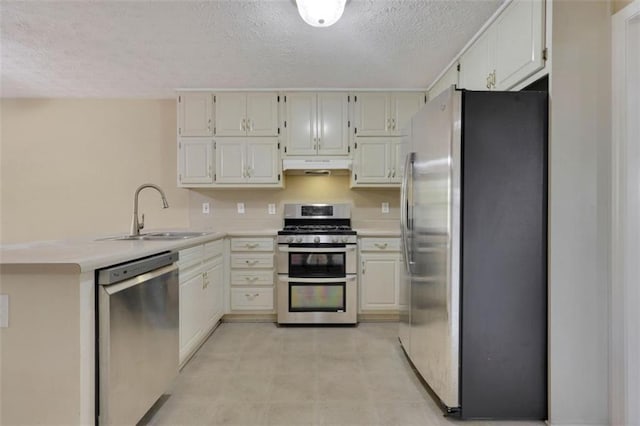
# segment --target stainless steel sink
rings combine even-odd
[[[204,232],[154,232],[156,233],[151,233],[136,235],[128,235],[112,237],[102,238],[98,240],[105,241],[128,240],[154,240],[158,241],[169,240],[179,240],[193,238],[207,235],[210,233]]]

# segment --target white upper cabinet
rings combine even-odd
[[[279,131],[278,126],[278,95],[274,92],[260,92],[258,93],[219,93],[214,96],[215,112],[215,136],[277,136]]]
[[[361,138],[357,138],[354,151],[354,167],[352,175],[352,186],[363,186],[372,187],[376,186],[385,187],[394,187],[399,185],[402,179],[406,143],[403,138],[397,137],[365,137]]]
[[[316,155],[315,130],[315,124],[317,113],[316,93],[290,93],[285,96],[285,118],[286,142],[285,153],[288,155]]]
[[[425,103],[425,94],[421,92],[367,92],[354,94],[355,116],[355,127],[354,131],[357,136],[395,136],[404,134],[405,127],[411,118]]]
[[[182,186],[186,184],[204,184],[213,182],[213,142],[211,138],[181,138],[178,143],[178,185]]]
[[[544,0],[514,0],[497,18],[496,20],[460,58],[460,87],[472,90],[507,90],[513,87],[545,66],[544,52],[544,28],[545,24],[544,9]]]
[[[215,139],[216,162],[215,184],[278,184],[281,180],[278,157],[278,138],[262,137],[264,138],[219,138]]]
[[[426,102],[426,97],[424,93],[400,92],[398,93],[393,93],[391,97],[392,107],[392,133],[395,135],[406,135],[409,129],[405,129],[409,124],[411,119],[422,107]]]
[[[323,155],[327,156],[340,155],[347,155],[349,151],[348,144],[349,138],[348,125],[348,94],[331,92],[315,93],[298,92],[285,94],[285,116],[286,142],[285,154],[289,156],[306,156]]]
[[[319,93],[317,96],[317,119],[316,123],[317,141],[318,147],[317,151],[319,155],[344,155],[348,154],[348,143],[349,133],[348,128],[349,124],[348,119],[348,95],[345,93]]]
[[[460,87],[470,90],[490,90],[492,87],[493,64],[491,50],[493,46],[489,39],[494,35],[491,31],[487,31],[460,57]]]
[[[495,66],[495,90],[507,90],[527,77],[544,67],[543,51],[544,47],[544,2],[540,0],[517,0],[512,3],[498,18],[493,25],[495,36],[494,60]]]
[[[383,92],[374,92],[370,93],[359,93],[355,95],[355,118],[356,134],[359,136],[385,136],[389,134],[391,122],[391,107],[390,94]]]
[[[213,95],[208,92],[188,92],[179,94],[177,103],[178,119],[178,136],[187,137],[204,137],[213,135]]]

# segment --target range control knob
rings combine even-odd
[[[313,238],[315,239],[313,240],[315,244],[319,244],[320,242],[320,237],[317,236]]]
[[[341,242],[343,243],[347,243],[348,241],[348,237],[344,236],[341,238]]]
[[[292,243],[294,240],[294,238],[292,237],[288,237],[286,240],[287,243]]]
[[[302,241],[302,237],[297,237],[296,239],[296,243],[301,243]]]
[[[332,243],[336,243],[340,242],[339,239],[339,237],[332,237]]]

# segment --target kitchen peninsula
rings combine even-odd
[[[226,234],[212,232],[201,236],[177,241],[120,241],[98,240],[48,241],[3,246],[0,252],[0,293],[8,297],[8,327],[0,329],[0,367],[2,402],[0,424],[93,424],[95,413],[95,354],[96,340],[95,273],[97,269],[162,252],[201,245],[222,239]]]

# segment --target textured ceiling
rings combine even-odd
[[[298,15],[294,0],[160,1],[41,1],[2,1],[0,5],[0,45],[1,53],[0,96],[5,97],[107,97],[171,98],[176,88],[425,88],[501,4],[503,0],[349,0],[342,19],[332,27],[322,29],[307,26]]]

